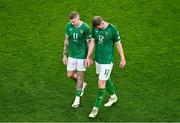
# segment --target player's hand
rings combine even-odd
[[[124,68],[126,64],[126,60],[124,59],[123,58],[120,62],[119,66],[120,68]]]
[[[66,66],[67,65],[68,59],[66,55],[64,55],[63,58],[63,62]]]
[[[92,58],[86,58],[85,63],[86,66],[89,67],[93,64],[93,62]]]

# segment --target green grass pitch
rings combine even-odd
[[[180,29],[180,0],[109,0],[105,1],[101,0],[0,0],[0,121],[93,121],[138,121],[180,121]],[[65,24],[69,21],[68,16],[72,10],[78,11],[83,21],[90,25],[93,16],[100,15],[107,21],[115,25],[119,29],[127,62],[126,68],[122,70],[118,67],[119,57],[115,49],[115,59],[113,71],[111,77],[114,83],[119,100],[119,102],[110,108],[101,107],[98,115],[96,119],[89,119],[88,116],[95,102],[97,87],[97,78],[95,72],[95,65],[87,69],[85,79],[88,83],[88,87],[83,97],[81,106],[75,110],[71,108],[75,93],[75,85],[73,81],[69,80],[66,76],[66,68],[62,62],[62,55],[64,38]],[[109,96],[107,92],[103,103],[108,100]]]

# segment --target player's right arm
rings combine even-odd
[[[70,22],[68,22],[65,29],[65,39],[64,44],[63,57],[63,62],[66,66],[67,65],[68,59],[68,55],[69,41],[69,30]]]
[[[69,43],[69,37],[67,35],[65,38],[64,44],[63,57],[63,62],[66,66],[67,64],[68,59],[67,56],[68,58],[68,54],[67,51],[68,53]]]

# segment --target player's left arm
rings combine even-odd
[[[121,42],[119,31],[114,27],[112,29],[113,35],[113,39],[115,43],[121,59],[119,66],[122,68],[126,65],[126,62],[123,49]]]
[[[92,55],[95,44],[94,39],[92,37],[92,33],[89,27],[86,34],[86,38],[88,47],[88,52],[86,58],[86,66],[88,66],[88,67],[93,64]]]
[[[121,60],[119,65],[122,69],[126,64],[126,62],[123,49],[122,45],[120,41],[117,41],[116,44],[116,46],[118,50],[119,54],[121,58]]]
[[[89,47],[91,39],[91,31],[89,25],[87,28],[86,26],[85,32],[85,36],[87,44],[88,48]]]

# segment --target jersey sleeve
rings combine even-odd
[[[89,26],[87,26],[85,30],[85,36],[86,40],[92,39],[91,38],[91,31]]]
[[[112,29],[113,41],[116,42],[121,41],[119,32],[114,25],[113,27],[112,25]]]
[[[69,37],[69,23],[67,23],[65,30],[65,36],[68,37]]]
[[[91,31],[91,38],[95,39],[95,31],[94,26]]]

